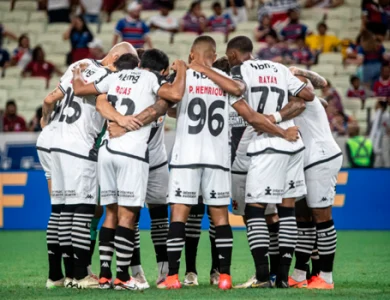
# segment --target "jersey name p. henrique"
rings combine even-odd
[[[238,66],[232,68],[232,73],[233,79],[243,81],[246,85],[246,89],[245,98],[251,108],[260,113],[269,115],[281,110],[288,102],[288,97],[289,93],[295,96],[307,85],[292,75],[288,68],[278,63],[264,60],[248,60]],[[303,143],[300,138],[297,142],[290,142],[285,139],[265,133],[255,137],[249,145],[247,155],[252,156],[267,152],[276,152],[290,154],[297,152],[304,149]],[[278,126],[284,129],[294,126],[294,121],[290,120],[279,123]]]
[[[305,168],[309,167],[313,164],[316,164],[336,157],[342,155],[342,152],[332,135],[327,116],[325,110],[317,96],[312,102],[306,102],[306,109],[298,116],[294,119],[295,123],[299,128],[305,146],[304,163]]]
[[[96,152],[94,147],[96,138],[101,131],[104,123],[104,119],[96,110],[96,96],[91,96],[79,97],[74,95],[72,83],[73,78],[71,70],[75,67],[71,65],[62,78],[58,87],[65,94],[64,98],[61,102],[61,110],[58,116],[58,130],[55,132],[59,135],[53,140],[52,149],[56,151],[64,152],[96,161]],[[89,63],[88,67],[82,71],[83,80],[87,83],[91,83],[111,71],[102,66],[99,62],[92,60],[86,59],[76,63]]]
[[[237,99],[228,95],[206,76],[191,69],[187,69],[186,88],[182,101],[177,104],[177,124],[176,135],[170,163],[171,168],[188,168],[207,167],[220,169],[229,171],[230,167],[229,155],[230,151],[229,146],[229,104],[233,104]],[[217,69],[213,68],[213,70],[227,77],[225,73]]]
[[[96,89],[101,93],[107,93],[107,100],[114,106],[117,111],[123,115],[129,115],[138,114],[148,107],[156,102],[158,91],[162,85],[167,82],[159,73],[136,68],[133,70],[124,70],[110,74],[101,78],[95,82]],[[140,128],[139,130],[128,132],[120,137],[112,139],[106,136],[107,140],[105,142],[108,150],[113,153],[120,154],[148,162],[147,148],[150,137],[152,124],[149,124]]]

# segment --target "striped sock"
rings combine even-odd
[[[202,203],[193,206],[192,207],[185,226],[186,238],[185,249],[186,269],[186,273],[192,272],[197,274],[196,266],[196,262],[198,246],[200,238],[201,230],[201,224],[205,209],[205,205]]]
[[[95,205],[87,204],[77,205],[73,218],[72,229],[72,241],[74,261],[74,279],[79,280],[85,278],[88,274],[88,267],[90,260],[91,236],[90,232],[91,222],[94,215],[95,209]]]
[[[99,235],[99,242],[100,264],[100,271],[99,278],[103,277],[108,279],[112,279],[111,264],[115,248],[114,249],[115,231],[117,230],[105,227],[101,227]]]
[[[90,266],[92,264],[92,260],[95,249],[98,232],[98,230],[97,230],[100,219],[101,218],[98,218],[94,217],[91,222],[91,226],[90,230],[91,238],[90,257],[89,264]]]
[[[49,269],[49,273],[48,278],[54,281],[56,281],[63,278],[61,263],[62,263],[62,258],[59,240],[59,225],[60,215],[63,205],[52,205],[52,210],[48,224],[46,234],[47,245],[48,253]]]
[[[269,239],[269,234],[264,214],[265,209],[248,205],[246,205],[245,211],[245,215],[247,222],[247,236],[249,244],[250,249],[253,257],[256,269],[256,277],[258,281],[263,282],[268,281],[269,279],[268,251],[270,242]]]
[[[209,224],[209,235],[211,250],[212,261],[210,273],[211,274],[215,272],[215,270],[219,271],[220,270],[219,263],[218,252],[216,247],[215,236],[215,227],[212,221],[210,214],[209,209],[208,210],[207,209],[210,226]]]
[[[316,236],[316,240],[314,245],[313,248],[311,256],[312,269],[311,272],[310,277],[319,275],[320,271],[320,258],[318,253],[317,240],[318,239]]]
[[[306,273],[311,254],[315,243],[316,237],[316,230],[315,226],[313,222],[297,222],[298,234],[298,239],[295,251],[296,262],[295,263],[295,269],[303,272],[296,272],[300,274],[299,276],[293,276],[294,280],[298,281],[302,281],[306,279]]]
[[[135,234],[134,230],[120,226],[118,226],[116,230],[115,239],[116,258],[117,258],[116,265],[117,263],[116,275],[117,273],[117,278],[123,282],[127,282],[130,279],[129,270],[128,270],[131,262],[132,256],[134,249],[134,244]]]
[[[137,215],[136,221],[134,225],[135,236],[134,243],[134,249],[132,257],[130,267],[131,265],[131,272],[132,276],[134,276],[138,273],[143,273],[143,271],[141,265],[140,245],[140,237],[139,226],[140,212],[138,212]]]
[[[296,245],[298,237],[297,227],[295,213],[295,209],[286,207],[279,206],[278,208],[279,220],[280,224],[279,231],[279,249],[280,261],[279,270],[277,276],[277,280],[287,282],[288,278],[289,270]]]
[[[181,253],[185,243],[185,223],[181,222],[172,222],[170,225],[168,234],[167,243],[167,248],[169,268],[169,276],[178,274],[179,270],[180,264]]]
[[[72,230],[72,223],[74,212],[76,205],[64,205],[63,210],[61,211],[59,223],[59,231],[58,233],[60,246],[65,268],[65,276],[69,278],[74,278],[74,261],[73,257],[72,236],[71,234]]]
[[[167,246],[166,244],[169,227],[168,218],[168,205],[161,205],[163,206],[154,207],[149,209],[150,216],[151,220],[151,236],[152,240],[155,250],[157,263],[162,262],[168,262],[167,250]]]
[[[278,272],[280,259],[279,254],[279,222],[277,222],[272,224],[266,225],[268,226],[270,242],[269,247],[269,252],[270,270],[270,274],[275,275],[276,277],[277,272]]]
[[[232,257],[233,237],[232,230],[230,225],[224,225],[220,226],[215,226],[215,240],[216,248],[218,252],[218,256],[220,269],[221,274],[230,274],[231,259]]]
[[[333,283],[332,275],[334,259],[336,250],[337,240],[337,234],[335,229],[333,219],[325,222],[319,223],[316,224],[317,234],[317,242],[320,259],[320,275],[323,279],[329,283]]]

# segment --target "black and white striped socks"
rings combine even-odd
[[[269,250],[268,255],[269,253],[270,269],[270,274],[276,276],[278,272],[280,259],[279,254],[279,222],[275,222],[277,223],[269,224],[267,225],[269,232],[270,243],[269,246]]]
[[[168,234],[167,243],[167,249],[169,268],[169,276],[178,274],[179,270],[180,264],[181,253],[185,243],[185,235],[186,237],[185,228],[185,223],[181,222],[172,222],[170,225]]]
[[[95,205],[87,204],[77,205],[72,221],[72,241],[74,264],[74,279],[79,280],[85,278],[88,274],[88,267],[90,259],[91,237],[90,228],[92,219],[94,216],[95,209]]]
[[[230,269],[232,256],[233,238],[232,230],[230,225],[224,225],[220,226],[215,226],[215,243],[218,254],[219,264],[219,270],[221,274],[226,274],[230,275]]]
[[[115,238],[115,242],[116,258],[117,258],[116,262],[117,268],[116,270],[117,278],[123,282],[127,282],[130,278],[129,272],[129,268],[134,249],[135,231],[131,229],[120,226],[118,226],[116,230]]]
[[[48,224],[46,234],[47,245],[48,253],[49,269],[49,273],[48,278],[52,280],[52,281],[56,281],[63,278],[62,269],[61,264],[62,266],[62,257],[59,240],[59,227],[60,215],[63,205],[52,205],[52,210]]]
[[[210,274],[212,274],[216,271],[220,272],[219,271],[219,263],[218,252],[216,247],[215,236],[215,227],[213,223],[211,218],[209,209],[207,209],[208,216],[209,220],[209,235],[211,251],[212,261],[211,267]]]
[[[134,225],[135,236],[134,243],[134,248],[133,255],[132,257],[130,267],[131,265],[131,272],[132,276],[134,276],[138,273],[139,273],[143,274],[143,270],[141,264],[140,242],[139,222],[140,216],[140,212],[138,212],[136,221]]]
[[[324,279],[328,283],[333,283],[332,273],[333,269],[333,265],[336,251],[337,239],[337,234],[335,229],[333,219],[325,222],[319,223],[316,224],[317,234],[317,240],[318,250],[320,258],[320,277]]]
[[[261,282],[265,282],[269,280],[268,249],[269,251],[269,234],[264,214],[265,210],[264,208],[255,207],[250,205],[246,205],[245,211],[245,215],[247,222],[247,236],[249,244],[250,249],[253,257],[256,269],[256,276],[257,280]]]
[[[169,229],[168,216],[168,208],[167,204],[162,206],[154,207],[149,209],[150,216],[151,220],[151,236],[152,240],[155,250],[157,263],[168,262],[167,249],[167,238]]]
[[[277,276],[277,282],[288,282],[288,278],[289,270],[296,245],[298,238],[297,226],[295,214],[295,209],[293,208],[278,206],[279,224],[279,249],[280,261],[279,270]]]
[[[73,279],[74,277],[74,261],[73,257],[72,236],[72,227],[73,217],[76,206],[74,205],[64,205],[63,210],[61,211],[59,223],[59,231],[58,233],[60,246],[64,263],[65,271],[65,277]]]
[[[115,239],[115,234],[116,230],[111,228],[101,227],[99,235],[99,242],[100,264],[100,271],[99,278],[112,279],[111,264],[115,249],[114,241]]]
[[[200,203],[192,207],[185,226],[186,238],[185,249],[186,269],[186,273],[192,272],[197,274],[196,263],[197,251],[201,233],[201,223],[204,215],[205,207],[204,203]]]

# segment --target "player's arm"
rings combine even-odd
[[[78,96],[99,95],[100,93],[96,88],[94,83],[93,82],[89,83],[88,84],[84,82],[84,79],[81,72],[81,68],[78,66],[74,68],[73,75],[73,87],[74,93],[77,97]]]
[[[224,76],[210,68],[206,66],[202,65],[195,61],[192,61],[188,68],[190,68],[205,75],[216,84],[224,91],[233,96],[238,97],[242,96],[246,90],[246,85],[241,81],[231,79],[230,77]]]
[[[152,105],[147,108],[137,115],[136,117],[142,124],[146,125],[156,120],[161,116],[165,115],[170,107],[172,107],[175,103],[167,101],[163,99],[158,99],[155,104]]]
[[[299,137],[298,131],[298,127],[294,126],[289,128],[285,130],[274,124],[265,116],[253,110],[247,103],[243,98],[233,104],[233,107],[238,113],[241,116],[258,132],[264,132],[269,133],[273,135],[281,137],[289,141],[296,141]]]
[[[102,94],[97,97],[96,104],[96,109],[102,116],[104,118],[110,121],[115,122],[120,126],[126,129],[131,131],[136,130],[143,126],[143,123],[134,116],[135,115],[124,116],[121,114],[108,102],[106,94]]]
[[[63,91],[60,87],[56,87],[54,90],[45,97],[44,102],[42,108],[42,112],[41,127],[44,128],[48,123],[50,119],[51,114],[53,111],[55,107],[56,102],[57,102],[63,98],[65,93]]]
[[[294,76],[302,76],[308,79],[313,85],[315,89],[321,89],[326,87],[327,86],[327,82],[325,78],[321,76],[317,73],[312,71],[299,68],[297,67],[293,66],[289,68],[291,72]]]
[[[304,100],[297,97],[289,96],[289,103],[284,107],[282,109],[279,113],[281,119],[278,120],[278,122],[285,121],[293,119],[299,115],[305,110],[306,106],[306,104]],[[266,117],[273,123],[277,123],[277,120],[275,119],[275,115],[270,115]]]
[[[160,98],[165,99],[172,102],[180,102],[182,99],[185,91],[186,83],[186,75],[187,67],[184,61],[180,60],[176,60],[170,68],[176,72],[175,80],[171,83],[167,83],[161,86],[158,91],[157,94]]]

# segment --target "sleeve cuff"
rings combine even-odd
[[[293,94],[294,97],[298,95],[306,86],[306,83],[303,83]]]

